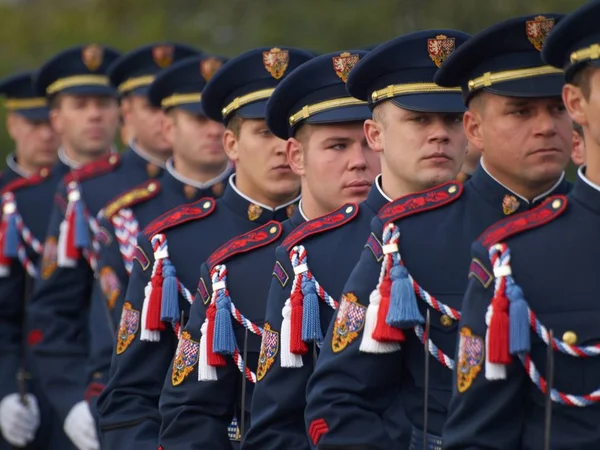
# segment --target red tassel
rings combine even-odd
[[[75,234],[76,236],[75,227],[76,229],[75,220],[75,216],[74,205],[72,205],[71,209],[67,218],[67,240],[66,245],[65,254],[68,259],[74,260],[78,260],[80,256],[80,250],[76,247],[75,242]]]
[[[11,259],[5,256],[3,251],[4,247],[5,238],[7,229],[7,221],[6,216],[0,220],[0,267],[7,269],[11,266]]]
[[[158,266],[156,271],[151,280],[152,289],[150,295],[147,317],[147,329],[151,331],[161,331],[165,329],[165,326],[161,319],[162,291],[163,278],[162,273],[162,261],[157,261]]]
[[[303,302],[304,301],[300,280],[298,280],[296,284],[296,289],[291,294],[290,299],[292,310],[291,309],[290,326],[290,353],[298,355],[303,355],[308,352],[308,348],[306,344],[302,339]],[[301,277],[301,275],[296,275],[297,277]]]
[[[501,284],[492,301],[493,314],[489,325],[488,334],[489,343],[488,346],[488,359],[491,363],[504,364],[506,365],[511,363],[511,357],[509,349],[509,329],[510,325],[509,316],[509,302],[506,296],[506,282],[504,277]]]
[[[215,325],[216,309],[216,304],[212,303],[207,310],[206,314],[208,319],[207,330],[207,361],[209,366],[218,367],[223,367],[227,364],[224,356],[213,352],[214,330]]]
[[[379,289],[381,296],[381,301],[379,307],[377,319],[377,323],[372,335],[373,339],[380,342],[405,342],[405,336],[402,330],[391,326],[386,323],[386,319],[390,304],[390,296],[392,283],[389,274],[389,270],[387,270],[383,278]]]

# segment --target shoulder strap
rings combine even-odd
[[[397,199],[382,208],[377,216],[385,223],[394,222],[406,217],[445,206],[455,201],[462,195],[463,187],[461,183],[457,182],[448,182],[443,184],[422,192],[408,195]]]
[[[336,211],[304,223],[291,232],[281,244],[289,252],[293,247],[303,240],[311,236],[329,231],[337,228],[351,221],[357,216],[359,208],[358,204],[350,203],[344,205]]]
[[[20,178],[16,179],[9,183],[0,191],[0,196],[8,192],[14,192],[20,189],[27,187],[36,185],[42,183],[46,179],[47,179],[51,172],[49,168],[43,168],[36,174],[26,178]]]
[[[282,226],[280,222],[272,220],[258,228],[238,236],[232,239],[213,252],[207,260],[207,265],[211,271],[215,266],[236,255],[249,252],[255,249],[263,247],[277,240],[282,232]]]
[[[512,236],[525,231],[539,227],[550,222],[559,216],[565,211],[568,202],[566,196],[562,195],[548,197],[544,203],[537,207],[532,209],[506,218],[494,224],[486,229],[479,238],[478,242],[482,244],[485,248],[489,248],[496,244],[501,242]]]
[[[214,212],[216,206],[216,202],[213,198],[204,197],[195,202],[176,207],[160,216],[149,224],[143,231],[146,236],[150,237],[181,224],[194,220],[202,219],[208,216]]]
[[[80,168],[72,171],[65,176],[64,179],[65,184],[75,181],[79,182],[106,174],[113,171],[119,166],[120,158],[118,154],[111,154],[98,161],[96,161],[86,164]]]
[[[120,211],[125,208],[129,208],[135,205],[156,197],[159,193],[161,189],[160,183],[154,180],[150,180],[141,184],[118,196],[110,202],[107,205],[104,209],[104,214],[109,220]]]

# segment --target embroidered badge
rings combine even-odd
[[[441,34],[433,38],[428,39],[428,52],[430,57],[437,67],[441,67],[444,61],[452,54],[455,49],[455,38],[450,38],[445,35]]]
[[[218,197],[222,196],[223,192],[224,192],[225,186],[223,182],[219,182],[215,184],[211,187],[211,189],[212,193],[216,196],[214,197]]]
[[[210,295],[208,291],[207,287],[203,278],[201,277],[198,284],[197,291],[204,305],[207,305],[210,299]]]
[[[374,233],[371,233],[364,247],[367,248],[371,251],[377,262],[381,261],[383,257],[383,253],[381,243]]]
[[[170,45],[161,45],[155,46],[152,50],[152,56],[155,63],[161,68],[166,68],[172,64],[173,60],[174,47]]]
[[[198,189],[193,186],[189,185],[185,185],[184,188],[184,194],[186,198],[186,199],[191,200],[197,195]]]
[[[271,50],[263,52],[263,64],[265,68],[272,77],[276,79],[280,79],[284,74],[288,66],[289,62],[289,52],[286,50],[282,50],[278,48],[272,48]]]
[[[144,272],[149,268],[150,264],[148,256],[146,255],[144,251],[140,246],[136,246],[135,251],[134,249],[133,259],[138,261],[141,267]]]
[[[104,51],[102,47],[94,44],[85,47],[82,51],[82,60],[84,64],[91,72],[95,72],[102,64],[103,61]]]
[[[295,204],[291,204],[293,205],[288,205],[286,208],[286,214],[287,218],[291,218],[293,216],[297,209],[297,205]]]
[[[45,280],[49,279],[56,269],[57,267],[57,257],[58,253],[57,248],[57,239],[53,236],[49,236],[44,245],[44,249],[41,264],[41,277]]]
[[[460,333],[458,355],[457,378],[457,388],[460,393],[466,392],[471,386],[474,380],[481,370],[482,365],[484,358],[485,349],[483,340],[480,336],[473,335],[471,329],[467,327],[462,327]]]
[[[189,374],[194,370],[194,366],[197,364],[199,351],[199,343],[191,339],[191,335],[186,330],[182,334],[178,344],[173,363],[172,374],[171,380],[174,387],[182,383]]]
[[[101,269],[99,277],[100,286],[106,298],[109,309],[112,310],[120,293],[120,282],[116,274],[112,268],[108,266],[106,266]]]
[[[492,275],[478,258],[474,258],[471,263],[469,273],[469,278],[473,277],[480,281],[480,282],[486,290],[490,285],[493,279]]]
[[[365,319],[366,308],[358,303],[356,296],[352,293],[345,293],[342,297],[335,319],[332,340],[332,349],[334,353],[340,352],[344,349],[357,338],[364,325]]]
[[[213,57],[208,57],[210,58],[203,59],[200,64],[200,72],[204,79],[208,82],[222,65],[222,61],[218,59]]]
[[[502,203],[503,213],[506,215],[510,215],[517,211],[520,205],[520,203],[517,199],[516,197],[507,194],[503,199]]]
[[[506,218],[492,225],[480,236],[478,240],[485,248],[489,248],[493,245],[521,232],[539,227],[554,220],[564,212],[568,203],[566,196],[562,195],[557,195],[548,198],[543,204],[535,208],[514,216]]]
[[[555,23],[555,19],[542,16],[537,16],[532,20],[526,21],[526,34],[529,41],[538,51],[542,50],[545,40],[553,28]]]
[[[289,277],[287,273],[279,261],[276,261],[273,271],[273,276],[275,276],[283,288],[288,283]]]
[[[335,72],[340,79],[345,83],[347,82],[347,79],[350,72],[358,62],[361,57],[357,54],[352,54],[345,52],[337,56],[332,57],[333,67]]]
[[[255,204],[250,204],[248,208],[248,218],[250,221],[254,221],[258,219],[262,213],[262,208],[259,206]]]
[[[261,344],[256,375],[258,381],[262,380],[273,364],[279,348],[279,333],[273,331],[268,323],[265,323]]]
[[[156,165],[152,163],[147,163],[146,167],[146,171],[147,175],[151,178],[154,178],[158,176],[160,172],[160,168]]]
[[[140,312],[132,308],[131,302],[125,302],[123,308],[117,336],[116,353],[119,355],[125,352],[134,339],[139,327]]]

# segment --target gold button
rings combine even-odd
[[[118,160],[118,156],[117,155],[113,155],[109,157],[109,163],[112,165],[116,164]]]
[[[577,336],[575,332],[571,331],[567,331],[563,334],[562,338],[563,342],[569,345],[575,345],[577,342]]]
[[[203,206],[204,209],[208,209],[210,207],[211,203],[207,201],[207,202],[204,203]]]
[[[558,200],[554,200],[551,206],[552,206],[553,209],[558,209],[561,205],[561,201],[557,199]]]
[[[102,375],[104,375],[100,372],[94,372],[93,377],[93,379],[97,380],[102,378]]]
[[[44,178],[48,176],[49,172],[50,171],[46,168],[45,168],[41,170],[40,175],[40,176]]]
[[[355,209],[352,206],[348,206],[345,211],[348,215],[349,214]]]
[[[449,316],[445,314],[440,317],[440,321],[441,325],[445,327],[449,327],[453,325],[453,319]]]
[[[277,231],[277,227],[273,226],[274,227],[271,227],[269,231],[271,233],[269,234],[273,234]]]
[[[451,194],[455,193],[457,191],[457,187],[454,185],[453,185],[449,187],[448,192]]]
[[[157,187],[155,183],[152,183],[148,185],[148,190],[149,192],[153,192],[155,191]]]

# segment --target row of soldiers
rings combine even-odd
[[[0,430],[8,446],[36,449],[357,449],[471,449],[598,448],[596,370],[598,309],[590,299],[598,289],[594,268],[600,175],[597,163],[600,63],[599,0],[594,0],[570,15],[540,14],[509,19],[471,36],[452,29],[411,32],[369,50],[350,50],[322,55],[284,46],[253,49],[229,60],[176,43],[148,45],[124,55],[96,44],[68,49],[50,59],[34,73],[11,78],[0,86],[10,110],[9,130],[17,143],[17,156],[3,177],[0,246],[0,368],[1,372]],[[564,178],[572,148],[574,120],[585,143],[585,162],[573,187]],[[131,142],[121,156],[112,147],[120,116]],[[59,139],[58,162],[45,168]]]

